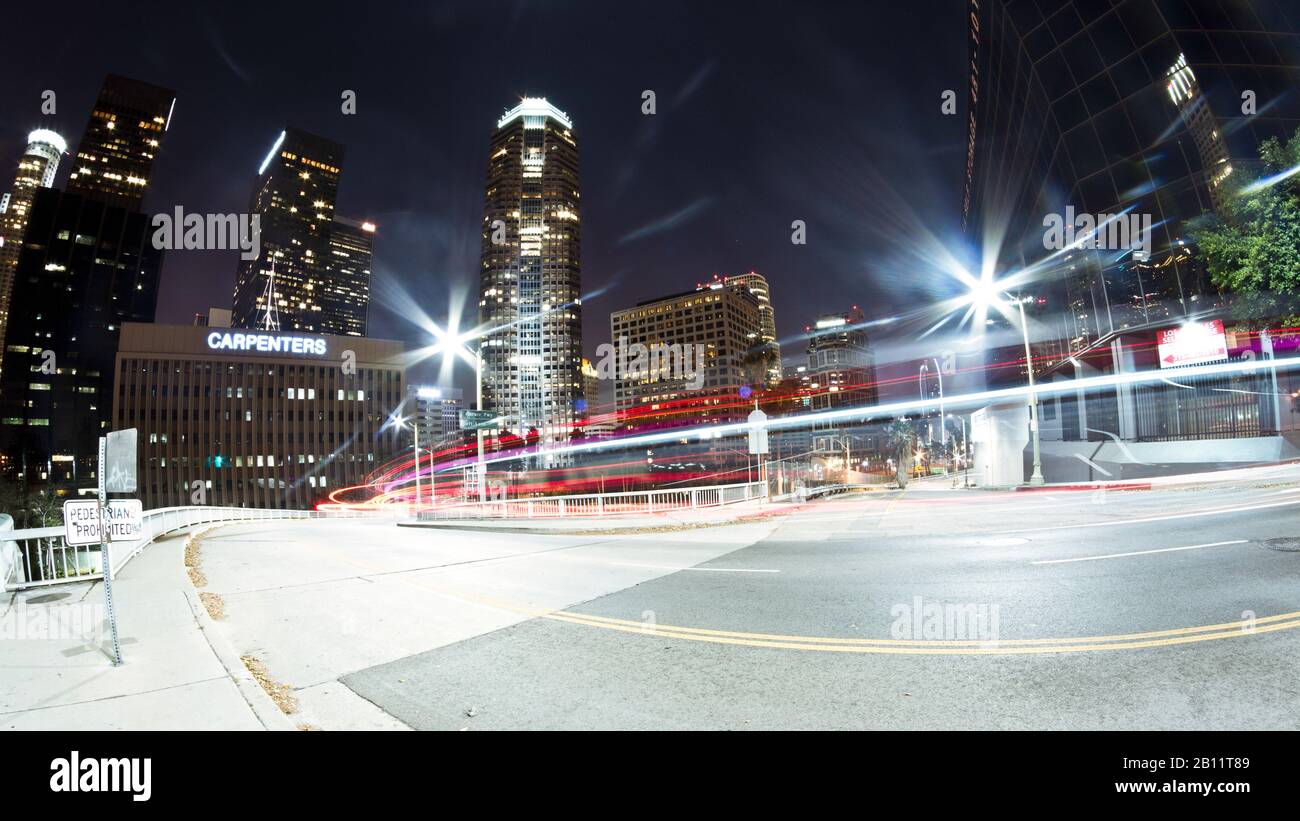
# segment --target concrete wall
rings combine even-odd
[[[1026,477],[1022,456],[1029,442],[1029,413],[1027,404],[1019,402],[1012,405],[994,405],[972,413],[970,435],[973,446],[972,482],[981,486],[1016,485],[1023,483]]]
[[[1300,450],[1284,437],[1263,437],[1165,442],[1042,442],[1043,473],[1047,482],[1066,482],[1135,479],[1232,469],[1300,458]],[[1024,461],[1027,465],[1032,458],[1027,449]]]

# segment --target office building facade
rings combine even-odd
[[[176,94],[168,89],[117,75],[108,75],[102,87],[83,135],[77,146],[67,186],[67,191],[131,211],[140,209],[149,184],[154,164],[170,122]]]
[[[347,336],[364,336],[367,328],[370,299],[373,244],[376,227],[374,223],[336,216],[331,228],[329,239],[329,254],[322,283],[322,313],[321,332]]]
[[[387,423],[404,398],[403,345],[395,341],[284,332],[128,323],[123,328],[113,373],[112,428],[137,428],[140,494],[145,508],[195,504],[282,509],[310,509],[334,491],[364,484],[369,474],[401,451],[401,428]]]
[[[711,281],[697,285],[697,290],[725,288],[733,288],[745,290],[752,294],[759,304],[760,318],[760,332],[759,341],[763,355],[767,362],[765,375],[763,381],[766,387],[775,387],[783,377],[779,339],[777,333],[774,308],[771,298],[770,288],[766,278],[756,272],[752,271],[747,273],[732,276],[720,277],[716,274]]]
[[[560,441],[568,437],[575,419],[577,401],[582,398],[581,357],[581,215],[578,141],[568,116],[542,98],[528,98],[502,116],[491,137],[483,219],[480,282],[480,320],[490,331],[481,339],[484,406],[500,415],[503,428],[523,435],[535,429],[543,443]]]
[[[371,247],[374,225],[336,217],[335,210],[345,148],[334,141],[291,127],[280,133],[258,170],[249,212],[260,217],[260,255],[254,260],[240,260],[233,297],[234,322],[237,327],[343,335],[365,336],[368,315]]]
[[[865,326],[865,315],[856,307],[842,314],[826,314],[818,317],[814,324],[806,329],[809,335],[807,370],[800,376],[805,380],[811,395],[812,408],[816,410],[838,407],[857,407],[875,405],[877,397],[874,356]]]
[[[410,417],[417,429],[421,448],[429,448],[441,441],[460,432],[460,412],[464,407],[463,392],[459,389],[434,386],[410,385],[407,390],[407,408],[404,416]]]
[[[637,406],[671,403],[703,418],[712,418],[741,388],[762,380],[766,373],[766,361],[754,356],[754,347],[762,332],[762,315],[759,301],[745,288],[708,288],[642,302],[635,307],[611,313],[612,354],[616,360],[615,409],[622,414]],[[647,367],[637,368],[637,346],[645,346]]]

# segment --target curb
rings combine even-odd
[[[1149,482],[1136,482],[1134,483],[1119,483],[1111,484],[1103,483],[1042,486],[1038,487],[1026,486],[1017,486],[1013,488],[1016,492],[1027,493],[1052,492],[1079,492],[1103,490],[1108,491],[1145,491],[1153,489],[1153,484]]]
[[[239,656],[201,602],[197,591],[190,582],[186,573],[186,584],[183,591],[195,619],[205,639],[250,708],[264,729],[276,731],[296,731],[296,726],[278,707],[245,666]],[[201,532],[205,535],[217,528],[213,527]],[[184,560],[184,553],[182,549],[182,564]]]

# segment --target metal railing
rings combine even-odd
[[[60,526],[8,531],[0,520],[0,589],[9,591],[103,578],[100,545],[69,546],[64,541],[64,528]],[[376,514],[353,511],[310,511],[187,506],[156,509],[144,512],[142,537],[135,541],[114,543],[111,549],[112,569],[114,576],[145,547],[161,536],[199,525],[268,520],[369,517]]]
[[[499,500],[442,505],[417,512],[417,521],[476,518],[518,518],[523,519],[584,517],[618,515],[653,514],[720,506],[767,498],[767,484],[762,482],[739,484],[598,494]]]

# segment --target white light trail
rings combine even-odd
[[[487,463],[515,460],[524,455],[560,455],[615,450],[676,441],[706,435],[713,437],[746,435],[750,428],[747,421],[727,424],[680,427],[622,438],[584,442],[552,448],[525,449],[484,457]],[[871,406],[844,408],[790,416],[770,418],[765,425],[769,430],[800,429],[816,423],[869,418],[894,418],[932,406],[934,400],[919,399]],[[1126,385],[1138,385],[1163,381],[1165,375],[1158,370],[1105,375],[1037,384],[1034,389],[1039,398]],[[1287,360],[1254,360],[1210,364],[1180,368],[1179,377],[1211,376],[1272,370],[1287,371],[1300,369],[1300,359]],[[952,409],[983,406],[991,403],[1027,398],[1030,388],[1026,385],[945,397],[945,404]],[[442,468],[443,471],[458,469],[464,465],[458,461]]]

